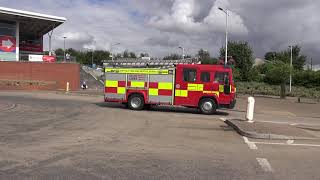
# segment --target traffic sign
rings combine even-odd
[[[16,41],[14,37],[10,36],[0,36],[0,51],[9,52],[15,52],[16,50]]]

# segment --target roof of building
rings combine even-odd
[[[43,35],[65,22],[67,19],[63,17],[54,16],[45,14],[41,14],[39,13],[20,10],[3,7],[0,7],[0,19],[3,20],[12,21],[16,21],[20,22],[20,32],[29,32],[33,34],[42,35]]]

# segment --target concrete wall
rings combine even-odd
[[[70,90],[78,90],[80,86],[80,65],[75,63],[53,63],[31,62],[0,62],[0,90],[65,90],[67,81],[70,83]]]

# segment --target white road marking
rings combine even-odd
[[[275,143],[261,142],[250,142],[255,144],[270,145],[281,145],[294,146],[298,146],[313,147],[320,147],[320,145],[318,144],[295,144],[291,143],[293,144],[283,143]]]
[[[243,136],[244,142],[247,144],[249,148],[253,150],[257,150],[258,149],[256,145],[255,144],[255,143],[249,141],[248,138]]]
[[[265,172],[273,172],[273,170],[270,164],[267,159],[263,158],[256,158],[256,159],[262,168]]]
[[[294,140],[289,140],[285,143],[289,144],[293,144],[294,142]]]
[[[290,122],[282,122],[268,121],[258,121],[261,122],[271,123],[278,124],[290,124]]]

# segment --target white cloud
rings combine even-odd
[[[228,14],[228,22],[229,28],[228,28],[231,33],[237,35],[246,35],[248,34],[248,30],[241,16],[231,10],[227,9],[230,7],[229,2],[228,0],[217,0],[214,4],[208,16],[204,19],[204,23],[208,24],[213,31],[219,32],[223,32],[225,31],[226,17],[225,13],[218,9],[220,7],[226,10]]]
[[[195,19],[196,10],[195,6],[196,0],[175,0],[171,9],[171,14],[165,14],[160,17],[156,16],[151,17],[149,24],[154,27],[158,29],[163,31],[174,32],[178,32],[190,34],[195,33],[221,32],[225,32],[225,14],[218,9],[218,7],[229,7],[229,0],[218,0],[214,3],[208,16],[203,19],[202,21],[198,22]],[[240,16],[234,12],[229,11],[229,20],[230,30],[233,34],[238,35],[248,35],[248,30]]]

